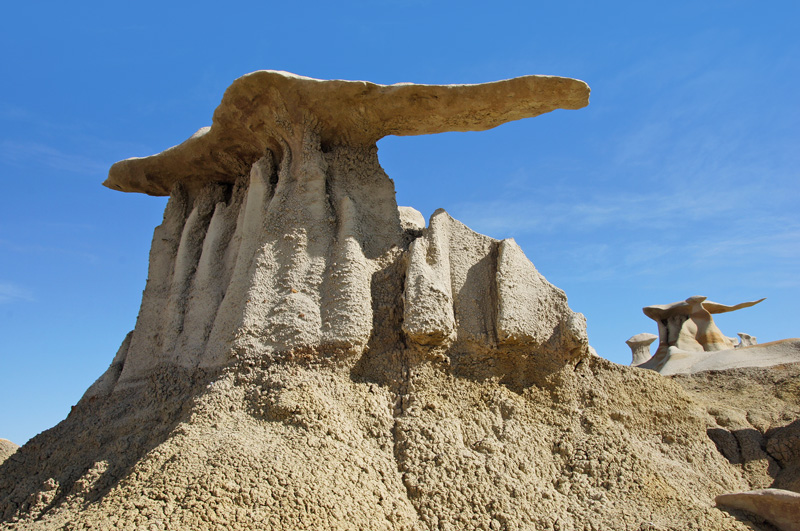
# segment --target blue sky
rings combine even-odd
[[[627,365],[631,353],[623,341],[640,332],[656,332],[655,324],[641,313],[642,306],[674,302],[698,293],[727,304],[768,297],[761,305],[717,318],[724,333],[750,332],[762,342],[800,336],[800,109],[796,97],[800,79],[800,2],[446,2],[393,0],[384,2],[212,3],[17,2],[5,7],[0,24],[0,179],[4,192],[0,234],[0,436],[20,443],[63,419],[88,386],[105,370],[126,333],[134,326],[144,282],[152,230],[160,221],[165,199],[110,191],[100,185],[113,161],[152,154],[184,140],[209,121],[226,87],[237,77],[257,69],[278,69],[318,78],[363,79],[380,83],[478,83],[534,73],[580,78],[593,87],[590,106],[580,111],[558,111],[484,132],[383,139],[379,144],[381,163],[396,183],[398,203],[420,209],[426,217],[441,206],[473,229],[497,238],[514,237],[546,278],[567,292],[572,308],[587,315],[591,343],[602,356]]]

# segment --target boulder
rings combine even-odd
[[[715,499],[716,505],[726,508],[743,510],[760,516],[782,531],[800,531],[800,494],[790,491],[773,488],[719,495]]]
[[[16,452],[19,446],[9,440],[0,438],[0,465],[13,454]]]

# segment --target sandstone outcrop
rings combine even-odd
[[[800,361],[800,339],[787,339],[759,345],[754,337],[740,332],[739,340],[725,336],[715,324],[712,315],[733,311],[756,305],[765,299],[729,306],[709,301],[703,296],[694,296],[683,301],[671,304],[645,307],[643,313],[658,323],[659,345],[654,355],[648,359],[632,365],[657,371],[665,375],[700,372],[710,370],[723,370],[742,367],[764,367]]]
[[[625,343],[632,349],[632,361],[631,366],[638,366],[648,361],[652,357],[649,346],[659,337],[649,333],[640,333],[628,339]]]
[[[800,530],[800,494],[794,492],[777,489],[763,489],[752,491],[719,495],[715,500],[718,506],[743,510],[760,516],[782,531],[795,531]]]
[[[580,80],[549,76],[527,76],[476,85],[424,85],[407,83],[385,86],[363,81],[319,80],[284,72],[263,70],[240,77],[227,90],[214,114],[212,127],[203,128],[181,144],[152,157],[128,159],[113,165],[105,185],[116,190],[169,196],[178,181],[185,189],[196,190],[211,182],[234,184],[237,176],[247,174],[253,164],[268,151],[277,159],[288,162],[284,154],[298,157],[307,143],[306,133],[316,138],[312,141],[325,149],[336,146],[371,149],[380,138],[389,135],[404,136],[430,134],[448,131],[483,131],[510,121],[533,117],[558,109],[579,109],[588,105],[589,87]]]
[[[792,363],[761,367],[745,367],[675,375],[665,378],[678,384],[687,391],[706,413],[707,434],[730,464],[738,469],[750,489],[776,488],[800,493],[800,394],[800,363]]]
[[[716,497],[716,504],[742,519],[747,519],[749,514],[757,515],[754,521],[759,522],[763,518],[779,529],[799,529],[797,519],[800,514],[800,462],[800,375],[800,363],[762,367],[749,367],[674,376],[673,380],[687,390],[707,412],[708,434],[731,465],[738,468],[752,491],[723,494]]]
[[[12,442],[6,439],[0,439],[0,465],[9,457],[16,452],[19,446]]]
[[[659,339],[659,345],[655,355],[663,355],[671,346],[684,351],[694,352],[728,350],[735,347],[734,341],[723,335],[714,322],[712,315],[729,312],[756,305],[765,299],[729,306],[709,301],[703,296],[692,296],[683,301],[665,305],[650,306],[643,308],[644,314],[658,323]]]
[[[667,354],[659,359],[654,358],[638,367],[658,370],[662,375],[683,374],[717,370],[726,370],[745,367],[769,367],[783,364],[800,362],[800,338],[792,338],[783,340],[719,351],[705,352],[688,352],[672,347],[668,350]]]
[[[498,242],[471,231],[439,210],[424,235],[422,217],[396,205],[394,187],[378,163],[375,141],[388,134],[404,135],[487,129],[507,121],[536,115],[558,108],[579,108],[587,104],[588,86],[572,79],[531,76],[482,85],[436,86],[402,84],[388,87],[365,82],[316,80],[279,72],[261,71],[237,79],[226,92],[210,128],[160,155],[115,163],[104,185],[120,190],[160,194],[171,191],[164,218],[153,239],[149,275],[136,328],[123,344],[109,371],[88,392],[86,398],[140,382],[160,366],[216,368],[238,360],[303,355],[350,357],[363,355],[375,333],[373,325],[381,314],[375,280],[389,270],[406,278],[402,307],[403,331],[411,344],[431,353],[458,350],[458,363],[470,363],[500,348],[525,349],[527,359],[540,358],[538,363],[558,365],[585,356],[588,347],[583,317],[568,310],[565,294],[545,281],[512,240]]]
[[[495,240],[474,232],[439,209],[426,224],[419,213],[396,204],[393,184],[378,163],[375,141],[382,136],[485,129],[559,108],[577,109],[588,103],[588,86],[577,80],[533,76],[475,86],[376,85],[364,82],[315,80],[278,72],[255,72],[232,83],[215,114],[212,126],[162,154],[115,164],[105,184],[119,190],[170,196],[162,223],[154,232],[148,279],[135,329],[125,339],[110,366],[60,424],[32,439],[0,467],[0,523],[7,529],[107,528],[124,529],[559,529],[745,530],[753,527],[713,507],[715,495],[752,488],[747,471],[727,457],[709,434],[712,418],[698,394],[654,373],[621,367],[591,354],[583,317],[569,308],[565,294],[545,280],[513,240]],[[787,442],[775,447],[793,460],[794,447]]]
[[[737,333],[739,340],[738,344],[735,345],[736,348],[746,347],[749,346],[753,346],[757,344],[757,338],[749,334],[743,333]]]

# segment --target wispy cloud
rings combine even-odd
[[[0,304],[10,303],[20,301],[34,301],[32,294],[26,289],[11,283],[4,283],[0,282]]]
[[[453,215],[475,230],[497,237],[515,236],[523,247],[529,242],[536,257],[557,267],[562,277],[579,282],[597,282],[618,278],[658,278],[674,283],[685,277],[726,274],[752,285],[772,286],[796,286],[800,283],[796,264],[800,262],[800,218],[769,200],[774,191],[764,192],[759,185],[714,189],[712,183],[707,187],[684,187],[641,194],[570,189],[549,190],[538,195],[524,194],[488,202],[460,203],[452,209]],[[519,183],[512,177],[514,187]]]
[[[126,155],[135,154],[142,156],[149,155],[159,151],[151,146],[98,135],[97,131],[105,130],[105,124],[78,121],[70,122],[59,122],[25,108],[0,102],[0,120],[11,122],[7,130],[26,131],[31,135],[24,142],[19,135],[9,141],[10,136],[0,142],[0,160],[14,164],[36,162],[35,157],[45,157],[41,162],[50,167],[56,166],[69,171],[78,171],[83,173],[100,169],[102,174],[107,171],[110,164]]]
[[[72,248],[60,247],[26,243],[19,243],[4,239],[0,239],[0,248],[3,252],[8,254],[13,253],[37,255],[48,257],[68,257],[79,260],[86,263],[96,263],[99,259],[97,255]]]
[[[741,208],[752,191],[745,189],[706,190],[699,188],[674,190],[670,193],[654,192],[640,194],[628,193],[586,192],[565,188],[551,194],[545,193],[513,199],[502,199],[486,202],[467,202],[456,205],[453,210],[477,229],[494,234],[499,232],[515,234],[551,232],[587,232],[618,227],[659,230],[669,226],[689,224],[695,222],[714,219]]]
[[[79,155],[65,153],[54,147],[34,142],[18,142],[3,140],[0,144],[0,161],[14,166],[21,167],[43,166],[61,171],[85,174],[104,174],[110,165],[106,162]]]

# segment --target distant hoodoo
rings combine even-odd
[[[649,348],[640,342],[647,336],[657,337],[651,334],[640,334],[631,338],[626,343],[633,349],[633,366],[657,371],[664,375],[693,373],[711,370],[721,370],[746,367],[764,367],[800,361],[800,339],[787,339],[759,345],[755,337],[745,333],[738,333],[739,339],[725,336],[716,325],[712,315],[734,311],[753,306],[766,299],[761,299],[729,306],[709,301],[704,296],[692,296],[683,301],[665,305],[656,305],[643,308],[643,313],[658,323],[659,343],[655,354],[650,357]]]
[[[643,313],[658,323],[659,337],[659,344],[656,356],[665,353],[670,346],[686,351],[719,351],[733,348],[737,345],[734,340],[722,334],[714,322],[712,315],[734,311],[756,305],[766,299],[742,303],[730,306],[708,301],[706,297],[700,296],[692,296],[683,301],[671,304],[650,306],[643,308]]]
[[[648,361],[651,357],[650,350],[650,346],[654,341],[658,339],[658,336],[648,333],[640,333],[628,339],[625,343],[632,349],[632,361],[631,366],[637,366]]]

